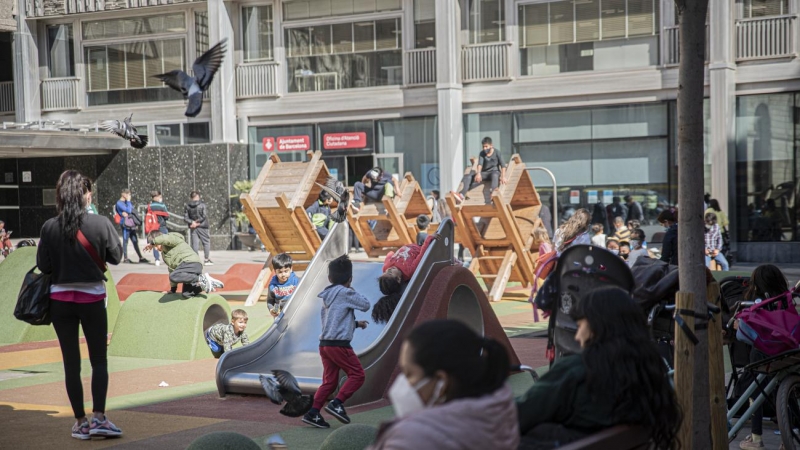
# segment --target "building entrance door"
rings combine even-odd
[[[361,181],[363,176],[373,167],[373,155],[348,156],[346,158],[346,165],[347,169],[346,180],[348,186],[353,186],[355,182]]]

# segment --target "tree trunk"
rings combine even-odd
[[[678,178],[679,240],[679,269],[680,291],[694,293],[696,312],[707,313],[706,299],[703,204],[704,173],[703,168],[703,114],[706,25],[708,0],[676,0],[679,14],[680,57],[678,99]],[[693,449],[711,449],[709,384],[708,365],[708,342],[706,330],[696,330],[700,342],[695,348],[693,409],[692,413]]]

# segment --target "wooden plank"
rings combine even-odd
[[[347,220],[350,226],[350,227],[356,238],[361,244],[363,247],[363,243],[366,239],[358,221],[358,218],[354,215],[351,207],[347,207]]]
[[[240,195],[240,201],[242,202],[244,211],[253,227],[267,250],[272,254],[276,254],[280,253],[279,248],[267,228],[265,223],[262,219],[261,215],[254,203],[252,197],[247,193]]]
[[[694,344],[676,322],[674,334],[675,338],[674,364],[674,385],[677,398],[684,416],[676,437],[682,448],[693,449],[693,406]],[[694,295],[689,292],[678,292],[676,296],[676,306],[678,310],[682,309],[695,310]],[[695,318],[691,315],[687,314],[682,317],[689,330],[694,332]]]
[[[262,268],[245,302],[245,306],[252,306],[256,304],[262,295],[265,286],[269,281],[272,274],[272,267],[271,265],[273,257],[273,253],[267,252],[267,259]]]
[[[305,172],[297,185],[297,187],[290,201],[290,209],[293,209],[297,206],[303,206],[307,197],[308,197],[317,178],[317,174],[321,170],[321,166],[317,163],[321,160],[321,151],[316,151],[313,155],[310,161],[306,162],[306,168]]]
[[[315,248],[312,242],[302,233],[297,236],[298,242],[294,244],[299,244],[306,252],[312,254],[316,252],[318,246]],[[283,194],[275,198],[276,200],[281,207],[286,209],[287,211],[291,211],[289,207],[289,201],[287,197]],[[300,225],[295,215],[292,215],[293,226],[295,230],[300,230]]]
[[[521,265],[520,270],[529,282],[533,281],[534,266],[531,260],[529,250],[524,247],[524,242],[520,235],[512,214],[510,207],[505,202],[501,196],[496,192],[493,197],[494,202],[498,206],[499,218],[502,223],[507,235],[511,240],[513,250],[517,253],[518,261]]]
[[[725,371],[723,357],[722,329],[721,316],[719,315],[708,322],[709,391],[710,397],[712,446],[714,450],[728,449],[727,428],[727,411],[725,381]],[[718,283],[715,281],[707,285],[707,301],[721,308],[720,288]]]
[[[266,163],[263,167],[254,183],[250,193],[253,194],[257,193],[264,184],[270,172],[274,165],[280,162],[279,156],[274,152],[268,159]]]
[[[414,243],[408,227],[404,217],[399,213],[391,199],[384,198],[383,203],[393,228],[399,236],[399,240],[406,243],[400,246]]]
[[[476,253],[476,248],[466,224],[465,219],[460,209],[456,205],[454,197],[452,193],[448,193],[445,197],[448,207],[451,212],[451,217],[454,222],[455,226],[454,230],[456,243],[458,243],[466,248],[474,257]]]
[[[516,261],[517,255],[512,250],[508,250],[503,259],[497,274],[497,279],[489,293],[489,300],[496,302],[502,300],[502,295],[510,277]]]

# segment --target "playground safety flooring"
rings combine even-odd
[[[299,419],[286,418],[278,413],[279,408],[260,396],[230,395],[222,399],[218,396],[214,379],[216,360],[178,361],[114,357],[109,358],[110,383],[106,410],[110,418],[125,431],[125,436],[119,439],[80,441],[71,438],[69,432],[73,420],[64,385],[61,355],[56,341],[0,346],[0,423],[4,424],[0,433],[0,448],[19,449],[57,448],[61,450],[110,448],[131,449],[183,449],[199,436],[215,431],[233,431],[252,437],[263,449],[267,437],[278,432],[293,449],[317,449],[327,435],[342,424],[331,419],[332,430],[318,430],[303,425]],[[546,339],[543,334],[547,321],[533,322],[527,291],[509,284],[502,302],[491,304],[522,362],[537,368],[541,375],[547,370],[545,355]],[[392,407],[385,401],[348,409],[354,422],[375,425],[392,417]],[[211,273],[224,273],[231,264],[242,262],[261,263],[266,259],[261,252],[214,252],[211,257],[217,265],[208,268]],[[127,273],[167,273],[164,266],[132,264],[113,267],[114,277],[118,280]],[[781,438],[773,433],[778,427],[766,420],[764,438],[767,449],[777,449]],[[82,343],[84,394],[89,399],[91,373],[86,346]],[[509,380],[516,394],[522,394],[532,382],[528,374],[516,374]],[[738,448],[738,441],[750,432],[743,430],[729,448]],[[231,308],[237,307],[241,302],[231,301]],[[91,401],[86,404],[87,411],[91,411]],[[164,381],[169,387],[158,387]],[[357,254],[353,258],[364,258]]]

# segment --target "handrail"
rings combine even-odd
[[[494,42],[481,43],[471,44],[466,44],[462,45],[462,48],[489,47],[487,46],[507,46],[511,47],[512,43],[507,41],[498,41]]]
[[[764,21],[776,19],[791,18],[797,18],[799,14],[785,14],[781,15],[777,15],[757,17],[745,18],[736,19],[737,23],[747,22]]]
[[[552,181],[553,185],[553,195],[552,193],[553,208],[554,210],[550,212],[552,217],[553,223],[553,233],[558,229],[557,198],[557,184],[555,176],[552,171],[546,168],[542,167],[530,167],[525,170],[531,171],[538,170],[546,172],[550,177]]]

